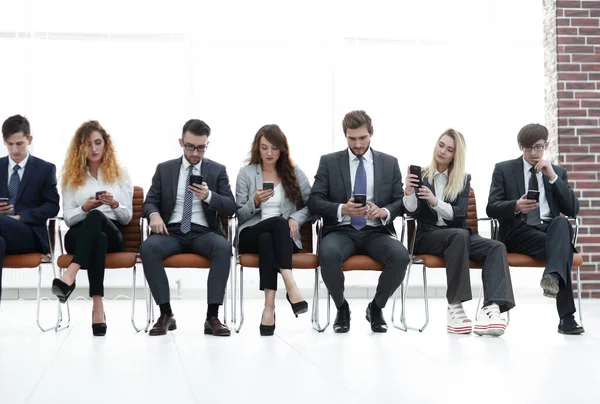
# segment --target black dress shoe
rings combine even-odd
[[[221,323],[218,317],[210,317],[205,321],[204,326],[204,334],[218,336],[230,336],[230,330],[225,324]]]
[[[382,310],[378,308],[375,309],[370,302],[366,310],[366,319],[370,322],[372,331],[380,333],[386,333],[388,328],[387,324],[383,317]]]
[[[275,326],[275,322],[271,325],[266,325],[262,324],[262,320],[261,318],[261,323],[259,328],[261,337],[262,336],[270,336],[274,335]],[[274,322],[275,320],[275,312],[274,314]]]
[[[71,285],[68,285],[64,282],[57,278],[54,278],[52,286],[52,293],[57,296],[61,303],[65,303],[75,288],[76,286],[75,280]]]
[[[584,328],[577,323],[572,315],[564,318],[560,321],[558,328],[558,332],[562,334],[575,335],[584,333]]]
[[[166,335],[168,331],[172,331],[177,329],[176,321],[173,315],[170,316],[166,314],[161,314],[157,321],[153,327],[149,332],[149,335],[152,336]]]
[[[559,281],[557,276],[553,274],[544,274],[540,282],[540,286],[542,287],[544,296],[552,298],[556,298],[559,291]]]
[[[102,323],[92,323],[92,327],[93,335],[96,336],[105,336],[107,331],[106,317],[104,313],[104,322]],[[93,317],[93,313],[92,311],[92,315]]]
[[[350,316],[351,312],[347,303],[339,309],[338,309],[336,317],[334,322],[333,327],[334,332],[339,333],[347,333],[350,328]]]
[[[288,293],[286,293],[286,298],[290,304],[294,313],[297,318],[299,314],[307,313],[308,309],[308,305],[306,301],[304,300],[301,301],[296,303],[292,303],[291,301]]]

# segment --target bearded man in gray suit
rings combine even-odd
[[[338,310],[333,327],[335,333],[348,333],[350,326],[350,308],[344,296],[344,275],[341,267],[344,260],[355,254],[367,254],[384,265],[373,300],[366,309],[366,316],[373,332],[386,332],[388,327],[381,313],[389,298],[403,281],[409,260],[409,253],[396,237],[392,220],[404,213],[402,180],[397,159],[389,155],[370,149],[370,140],[373,135],[372,121],[365,111],[359,110],[346,114],[342,124],[348,145],[348,149],[322,156],[307,206],[312,214],[322,216],[324,221],[323,238],[320,246],[319,257],[323,279]]]

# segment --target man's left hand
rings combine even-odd
[[[536,173],[537,172],[542,172],[542,174],[549,178],[550,182],[551,181],[555,179],[557,175],[554,171],[550,162],[551,161],[545,160],[540,160],[535,166]]]
[[[387,218],[388,214],[386,210],[378,207],[378,206],[373,203],[367,200],[367,204],[369,208],[365,216],[367,220],[382,219],[384,219],[383,220]]]

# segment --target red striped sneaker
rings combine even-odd
[[[503,335],[506,328],[506,321],[501,316],[499,306],[494,303],[490,305],[482,308],[479,313],[477,321],[474,328],[474,333],[481,336],[484,335],[496,336],[497,337]]]
[[[460,303],[448,305],[447,314],[447,330],[449,333],[462,334],[467,334],[471,333],[472,329],[472,324],[471,320],[467,317],[461,302]]]

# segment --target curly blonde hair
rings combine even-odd
[[[117,161],[115,149],[110,136],[98,121],[92,120],[83,123],[76,131],[70,143],[62,170],[62,188],[76,188],[84,185],[86,180],[87,152],[87,141],[91,134],[96,131],[100,133],[104,141],[104,153],[100,165],[104,181],[112,185],[122,177],[123,172]]]

